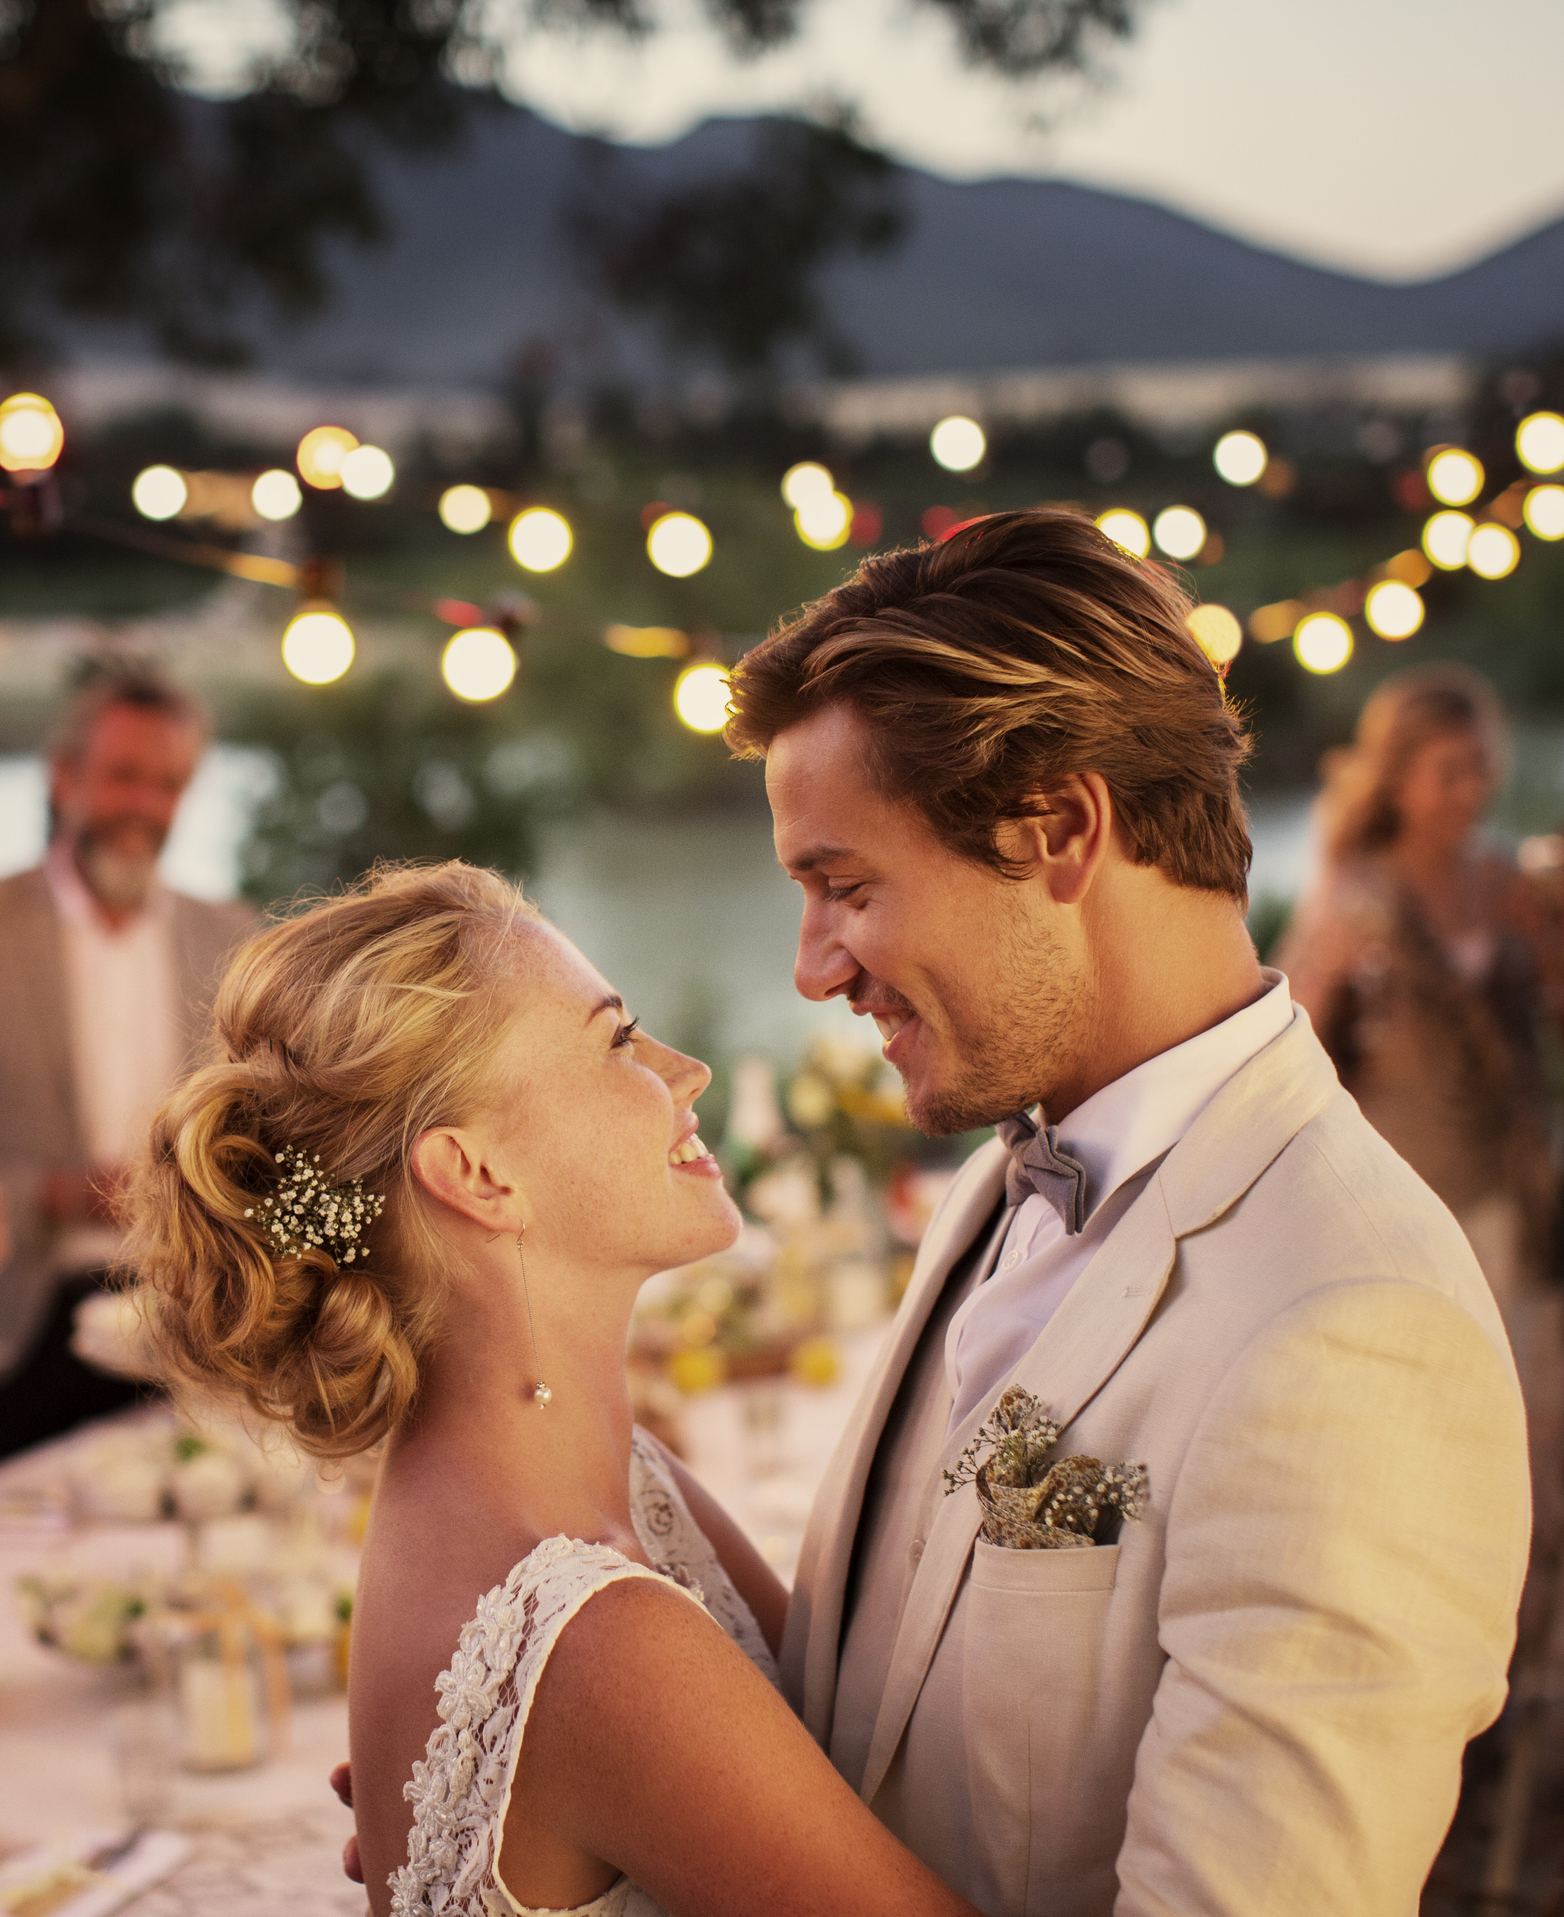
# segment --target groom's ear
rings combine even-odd
[[[512,1221],[512,1213],[519,1217],[519,1192],[493,1164],[480,1139],[466,1128],[438,1128],[421,1134],[412,1147],[409,1163],[415,1180],[432,1198],[490,1231],[515,1231],[521,1227]]]
[[[1099,773],[1073,774],[1034,796],[1035,813],[1005,823],[998,836],[1003,854],[1026,868],[1026,876],[1045,885],[1055,905],[1079,905],[1085,897],[1114,842],[1115,812],[1107,783]]]

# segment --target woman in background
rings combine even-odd
[[[1511,862],[1484,845],[1479,828],[1502,777],[1505,746],[1499,702],[1484,679],[1459,667],[1433,666],[1388,679],[1363,706],[1353,746],[1328,756],[1319,810],[1323,867],[1275,956],[1348,1087],[1373,1125],[1445,1201],[1462,1225],[1500,1306],[1514,1349],[1529,1413],[1539,1544],[1555,1550],[1564,1502],[1564,1356],[1559,1293],[1549,1281],[1554,1189],[1544,1077],[1538,1045],[1539,1003],[1523,882]]]

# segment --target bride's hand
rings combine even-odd
[[[352,1881],[361,1885],[365,1882],[357,1835],[353,1833],[346,1841],[342,1856],[343,1868],[346,1876]],[[330,1778],[331,1788],[345,1806],[352,1808],[353,1803],[351,1765],[344,1761],[333,1769]]]

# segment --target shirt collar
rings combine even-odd
[[[1089,1097],[1058,1126],[1060,1146],[1085,1167],[1089,1211],[1093,1211],[1117,1188],[1171,1149],[1214,1095],[1236,1072],[1284,1031],[1294,1016],[1288,980],[1280,972],[1264,967],[1261,974],[1268,988],[1258,999],[1215,1026],[1147,1060]]]

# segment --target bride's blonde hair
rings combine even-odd
[[[322,1457],[346,1457],[372,1446],[410,1409],[417,1391],[420,1363],[440,1328],[439,1245],[408,1163],[413,1142],[427,1129],[466,1121],[487,1101],[496,1039],[517,1006],[519,924],[539,922],[536,910],[501,876],[454,862],[435,867],[383,867],[353,891],[259,931],[234,956],[215,1000],[213,1061],[194,1071],[164,1103],[126,1188],[124,1270],[149,1305],[148,1317],[169,1381],[196,1385],[288,1426],[303,1449]],[[340,1263],[324,1245],[281,1253],[268,1237],[261,1202],[279,1189],[278,1153],[287,1145],[313,1159],[333,1186],[361,1179],[365,1192],[385,1195],[385,1215],[367,1231],[368,1263]]]

